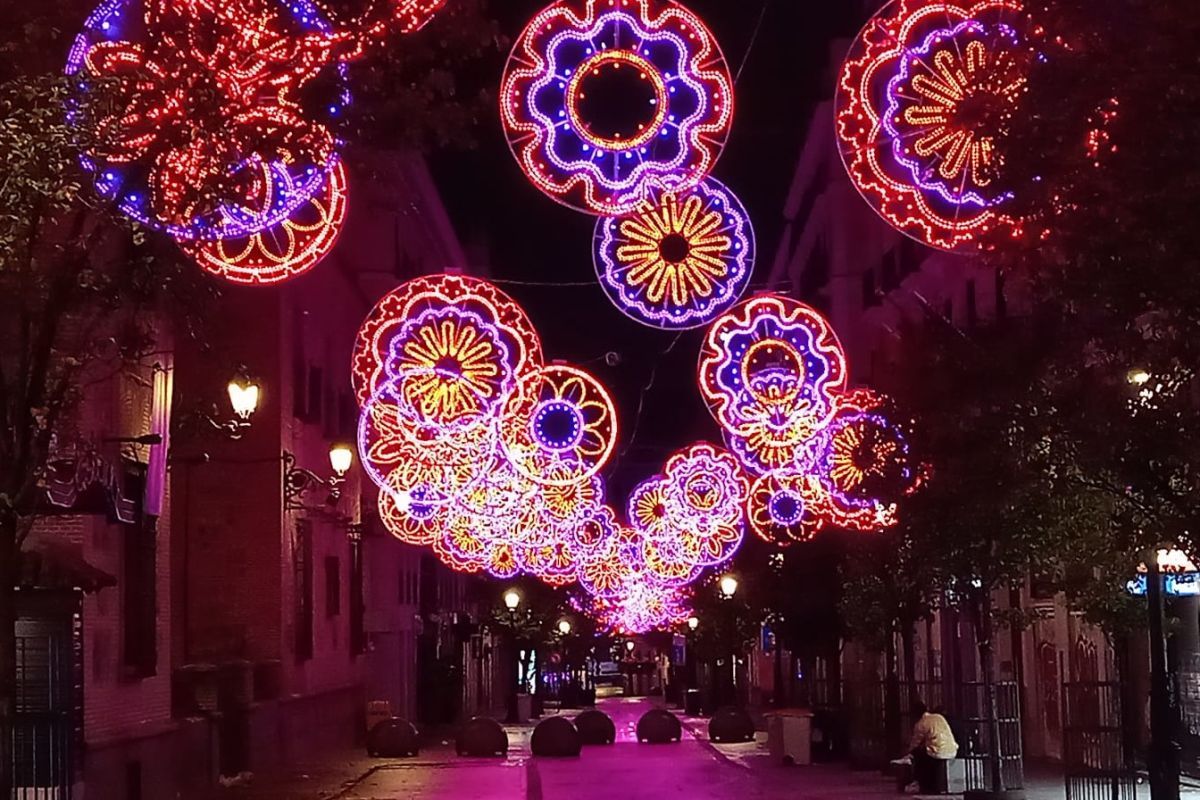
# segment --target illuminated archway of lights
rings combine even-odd
[[[869,21],[851,45],[842,67],[836,91],[836,125],[842,159],[852,181],[869,204],[893,227],[931,246],[949,250],[969,250],[978,247],[980,236],[992,228],[1013,224],[1004,214],[1004,203],[1011,195],[1003,180],[1003,147],[1012,117],[1019,112],[1031,65],[1037,54],[1028,34],[1033,28],[1021,3],[1016,0],[892,0]]]
[[[704,325],[736,302],[749,285],[754,263],[754,235],[748,215],[736,196],[711,176],[691,189],[678,190],[674,181],[656,181],[649,186],[647,197],[625,216],[599,218],[594,236],[594,261],[600,284],[613,303],[627,315],[643,324],[668,329],[685,329]]]
[[[503,75],[500,96],[502,124],[514,156],[534,185],[553,199],[586,213],[613,215],[633,210],[653,180],[672,175],[684,190],[698,184],[711,170],[729,134],[733,109],[733,80],[716,40],[698,17],[677,3],[666,0],[558,0],[535,16],[515,43]]]
[[[525,572],[555,586],[577,583],[595,598],[591,609],[605,625],[628,633],[673,625],[685,620],[687,587],[707,570],[729,560],[742,542],[751,481],[734,453],[704,441],[681,449],[665,461],[661,473],[644,482],[629,499],[627,524],[607,501],[601,470],[611,461],[616,439],[616,409],[604,386],[586,371],[566,364],[543,364],[541,342],[518,305],[485,280],[441,274],[408,281],[381,300],[362,324],[353,355],[353,379],[361,410],[357,443],[365,473],[379,488],[379,519],[400,541],[429,548],[451,568],[508,578]]]
[[[374,0],[358,6],[354,20],[341,19],[336,8],[307,0],[263,0],[259,2],[216,2],[212,0],[106,0],[87,18],[68,55],[66,69],[83,93],[98,78],[112,95],[99,114],[81,114],[78,102],[67,109],[72,121],[92,126],[82,164],[94,175],[96,190],[134,220],[169,233],[204,270],[240,284],[273,284],[307,271],[329,253],[345,220],[346,182],[332,128],[350,100],[345,62],[360,55],[371,41],[392,30],[407,32],[421,27],[445,0]]]

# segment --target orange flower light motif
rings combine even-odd
[[[754,239],[749,217],[737,198],[723,185],[711,178],[688,190],[678,186],[676,182],[660,181],[651,185],[646,199],[625,217],[602,217],[597,224],[594,240],[594,260],[600,283],[615,305],[632,318],[644,324],[673,330],[701,326],[736,302],[748,285],[754,265]]]
[[[283,221],[270,227],[243,235],[206,240],[179,241],[180,248],[203,269],[232,282],[263,285],[277,283],[307,272],[324,258],[335,244],[344,226],[347,208],[347,192],[345,170],[340,161],[335,161],[325,186]],[[273,196],[271,170],[264,169],[263,205],[269,207]]]
[[[510,423],[503,426],[502,443],[508,458],[523,475],[538,483],[560,486],[585,480],[595,475],[611,459],[618,433],[615,405],[604,386],[592,376],[581,369],[557,364],[546,367],[522,381],[509,404]]]
[[[995,104],[1004,109],[1014,108],[1026,82],[1025,69],[1012,52],[1005,50],[990,51],[983,42],[976,40],[968,43],[961,53],[956,50],[940,50],[934,55],[931,74],[918,74],[910,80],[914,99],[900,106],[904,123],[921,132],[912,145],[913,152],[936,163],[938,176],[946,182],[969,181],[981,188],[989,187],[994,177],[996,139],[1003,131],[978,124],[970,125],[965,118],[972,113],[981,113],[980,108]],[[898,90],[897,97],[904,98],[903,90]]]
[[[843,65],[835,96],[837,132],[842,159],[852,181],[867,202],[894,228],[931,246],[949,250],[976,250],[984,232],[1017,224],[1003,212],[1012,191],[1003,184],[1003,147],[1013,115],[1018,114],[1036,52],[1032,37],[1035,30],[1020,0],[892,0],[869,21],[851,46]]]

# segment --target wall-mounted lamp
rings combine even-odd
[[[328,478],[322,478],[312,471],[296,465],[295,456],[287,452],[283,453],[285,510],[298,510],[306,508],[301,499],[304,494],[315,487],[324,487],[329,491],[325,501],[327,506],[336,506],[339,501],[346,474],[353,464],[353,450],[343,443],[336,443],[331,446],[329,453],[330,466],[334,474]]]

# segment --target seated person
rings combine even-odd
[[[958,746],[948,721],[941,713],[929,713],[924,704],[919,701],[914,705],[913,710],[918,719],[914,726],[910,746],[914,777],[916,786],[910,786],[909,791],[916,789],[923,792],[936,792],[937,772],[941,762],[957,758]]]

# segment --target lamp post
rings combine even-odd
[[[726,574],[719,579],[718,585],[721,596],[726,601],[732,600],[739,587],[739,580],[731,574]],[[730,683],[730,689],[729,694],[735,704],[737,703],[737,683],[736,679],[737,661],[737,654],[730,652],[729,657],[730,662],[728,673],[728,679]],[[721,690],[725,681],[724,676],[716,682],[716,689]],[[719,691],[722,698],[725,692]],[[719,707],[719,700],[715,705]]]
[[[522,670],[517,633],[518,613],[522,600],[521,594],[515,588],[507,590],[503,596],[503,602],[509,613],[508,637],[512,647],[514,670],[513,692],[509,706],[508,722],[513,723],[519,722],[519,696],[522,692],[523,685],[522,676]]]
[[[1180,746],[1177,736],[1179,724],[1179,711],[1175,694],[1171,689],[1164,624],[1165,607],[1162,576],[1158,551],[1152,549],[1145,558],[1147,584],[1146,588],[1151,669],[1150,724],[1150,740],[1147,763],[1152,800],[1179,800]]]

